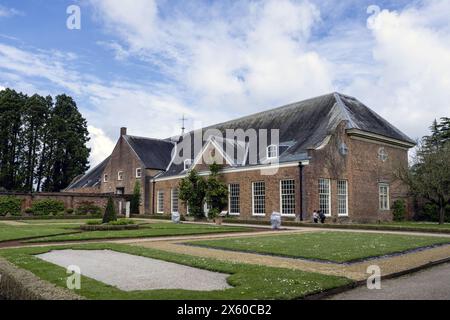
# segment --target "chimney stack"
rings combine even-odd
[[[121,136],[126,135],[127,135],[127,128],[126,127],[122,127],[120,130],[120,134]]]

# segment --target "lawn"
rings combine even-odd
[[[249,237],[237,238],[222,240],[215,240],[193,241],[188,243],[193,245],[210,247],[214,248],[265,254],[297,258],[315,259],[341,263],[359,260],[366,258],[401,252],[412,249],[446,243],[450,243],[450,238],[423,236],[413,236],[389,234],[361,233],[353,232],[310,232],[310,233]]]
[[[440,229],[438,230],[446,229],[450,230],[450,223],[446,223],[442,225],[437,224],[439,223],[433,222],[420,222],[409,221],[405,222],[388,222],[379,224],[379,225],[384,226],[391,226],[403,228],[410,228],[431,229]]]
[[[162,223],[153,223],[142,225],[140,229],[134,230],[108,231],[92,231],[73,234],[61,235],[49,237],[45,237],[31,240],[28,242],[43,242],[66,241],[93,240],[97,239],[138,238],[164,236],[175,236],[201,234],[250,231],[253,230],[247,227],[229,226],[222,226],[199,224],[177,224],[164,222]]]
[[[160,290],[138,291],[125,292],[117,288],[83,276],[81,280],[81,289],[77,293],[89,299],[167,299],[178,300],[199,299],[203,300],[210,299],[284,299],[291,299],[300,298],[307,295],[348,284],[352,281],[345,278],[293,270],[253,265],[232,263],[211,259],[171,253],[141,247],[113,244],[88,244],[57,247],[40,247],[0,250],[0,255],[20,267],[29,270],[39,277],[61,287],[66,287],[67,274],[65,269],[33,256],[53,250],[66,249],[89,249],[93,250],[106,249],[168,261],[198,268],[230,274],[226,281],[234,288],[212,291]]]
[[[76,232],[73,225],[32,225],[16,226],[0,223],[0,241],[16,240],[34,237],[55,235],[56,234],[61,234],[73,232]]]

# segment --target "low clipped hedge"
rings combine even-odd
[[[21,209],[22,199],[12,196],[0,196],[0,216],[12,215],[13,216],[20,216],[21,214]]]
[[[58,200],[50,199],[41,199],[43,200],[38,200],[33,202],[31,208],[32,214],[36,216],[43,216],[54,215],[52,216],[60,215],[64,215],[64,213],[65,207],[63,202]]]

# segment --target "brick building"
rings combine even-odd
[[[407,188],[396,180],[393,173],[399,166],[407,165],[408,149],[416,145],[412,140],[356,99],[339,93],[333,93],[208,127],[179,137],[160,140],[129,136],[124,128],[111,156],[85,175],[76,179],[66,190],[76,192],[110,192],[131,194],[135,184],[139,180],[143,197],[141,213],[154,214],[187,213],[187,209],[178,199],[178,183],[193,167],[202,175],[208,175],[208,163],[223,163],[222,177],[229,187],[229,214],[244,219],[268,219],[273,211],[280,212],[284,217],[310,219],[313,210],[322,210],[335,222],[392,220],[391,205],[397,199],[407,199]],[[243,134],[244,139],[237,138]],[[230,138],[229,131],[234,133]]]

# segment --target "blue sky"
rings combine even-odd
[[[450,115],[450,1],[442,0],[393,1],[359,0],[337,1],[331,0],[203,1],[136,0],[132,1],[108,0],[30,0],[26,1],[0,0],[0,87],[11,87],[30,94],[37,92],[43,95],[65,93],[73,96],[88,121],[93,150],[91,160],[94,165],[110,153],[121,126],[127,126],[131,134],[164,138],[180,132],[180,118],[183,113],[189,118],[188,129],[214,123],[338,90],[358,98],[413,138],[425,135],[432,119]],[[66,8],[71,5],[79,5],[81,12],[81,30],[68,30]],[[368,13],[368,7],[374,5],[379,7]]]

